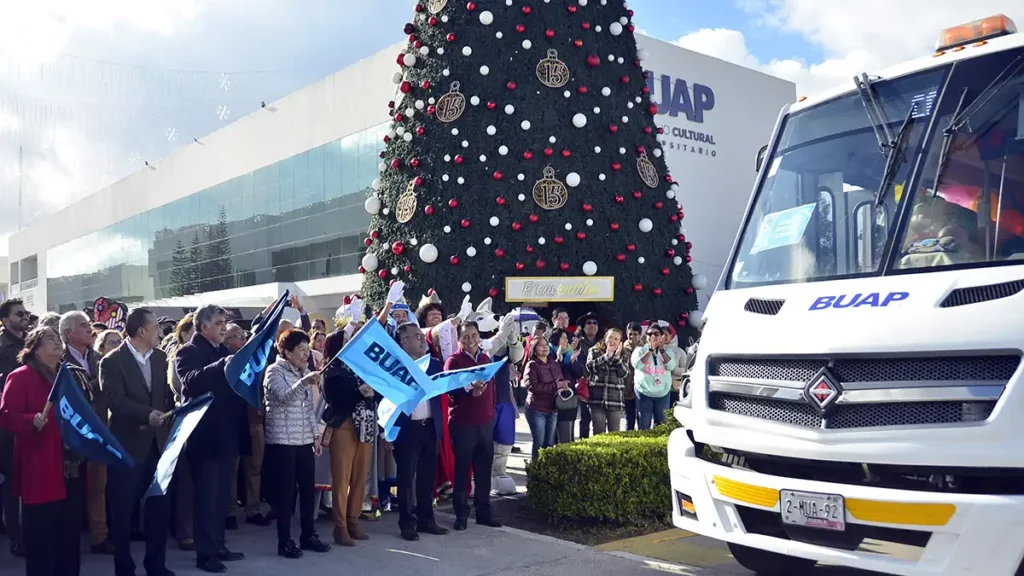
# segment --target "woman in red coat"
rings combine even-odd
[[[0,401],[0,426],[14,436],[14,455],[11,493],[21,498],[24,548],[27,576],[78,576],[80,567],[80,543],[83,485],[81,474],[81,460],[69,454],[66,459],[55,407],[43,412],[63,356],[63,346],[57,332],[41,326],[29,333],[19,359],[23,366],[9,374]]]

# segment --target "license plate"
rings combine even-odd
[[[845,504],[844,497],[840,495],[813,493],[784,490],[780,490],[782,520],[784,524],[835,531],[845,531]]]

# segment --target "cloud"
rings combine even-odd
[[[925,5],[917,2],[896,2],[889,0],[862,0],[856,3],[845,0],[742,0],[741,5],[751,16],[755,24],[786,34],[796,34],[821,49],[825,58],[815,62],[796,57],[765,60],[750,53],[743,33],[729,29],[701,29],[678,38],[675,42],[680,46],[787,79],[796,83],[800,94],[811,94],[836,84],[849,81],[853,76],[866,71],[876,71],[899,62],[930,54],[940,31],[950,26],[1002,12],[1024,25],[1024,7],[1019,0],[977,0],[971,3],[960,0],[932,0]]]

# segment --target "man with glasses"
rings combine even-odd
[[[21,299],[13,298],[0,302],[0,365],[0,394],[8,374],[21,366],[16,357],[24,346],[24,339],[30,323],[30,314],[25,308]],[[13,556],[24,557],[21,538],[20,507],[20,499],[10,494],[10,482],[6,481],[2,487],[3,496],[0,504],[4,513],[4,526],[10,538],[10,551]],[[8,480],[11,476],[11,469],[13,458],[13,437],[7,432],[0,429],[0,473]]]
[[[436,525],[433,508],[433,493],[437,464],[438,442],[442,437],[442,422],[441,399],[438,397],[420,402],[409,417],[402,413],[397,423],[400,431],[394,443],[394,454],[397,470],[399,524],[402,538],[409,541],[419,540],[419,533],[438,535],[448,534],[448,530]],[[411,358],[417,360],[428,354],[427,340],[423,332],[416,324],[410,322],[397,326],[396,339],[402,348]],[[442,366],[438,359],[431,357],[426,373],[429,377],[442,371]]]
[[[585,365],[591,348],[598,342],[600,331],[599,319],[596,313],[589,312],[576,320],[577,330],[576,335],[580,336],[578,346],[580,353],[581,364]],[[589,390],[587,374],[585,370],[580,379],[581,385],[577,387],[577,391],[586,390],[586,399],[582,393],[579,397],[580,421],[579,439],[589,438],[591,434],[591,415],[589,407]]]

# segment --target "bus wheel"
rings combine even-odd
[[[818,562],[811,560],[789,556],[732,543],[728,543],[728,547],[735,560],[742,566],[760,576],[796,576],[804,573],[803,571],[811,569]]]

